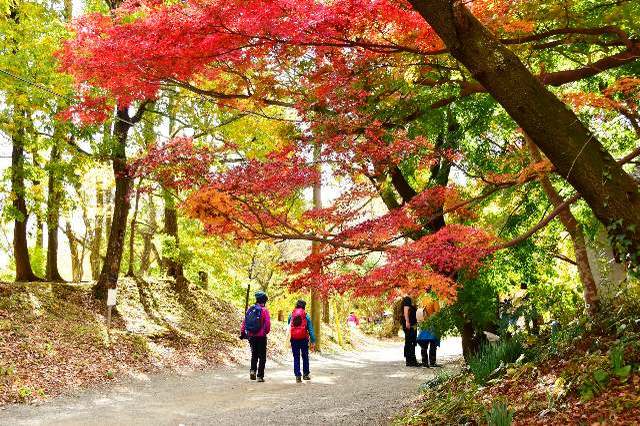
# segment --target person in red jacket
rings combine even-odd
[[[261,291],[255,293],[256,303],[248,309],[241,327],[241,338],[248,338],[251,350],[250,379],[260,382],[264,382],[264,373],[266,361],[267,335],[269,334],[271,325],[269,312],[266,306],[268,299],[267,295]]]
[[[309,354],[309,349],[313,350],[316,340],[311,318],[305,311],[306,303],[304,300],[298,300],[294,309],[288,320],[290,327],[290,339],[294,362],[294,374],[296,378],[296,382],[300,383],[302,379],[306,380],[310,380]],[[300,369],[300,358],[302,358],[302,363],[303,369],[301,373]]]

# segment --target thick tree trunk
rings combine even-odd
[[[471,13],[461,0],[409,0],[416,11],[429,23],[444,42],[452,55],[463,64],[523,129],[553,164],[558,172],[581,194],[599,220],[610,229],[611,235],[624,235],[626,245],[634,261],[639,260],[634,256],[640,245],[640,196],[637,183],[631,178],[605,149],[599,141],[559,99],[546,89],[542,82],[531,73],[513,52],[499,42]]]
[[[561,222],[569,234],[573,244],[577,267],[584,290],[584,299],[588,312],[593,316],[598,312],[599,304],[598,290],[590,266],[584,234],[580,225],[569,209],[565,209],[559,215]],[[541,186],[549,199],[555,207],[560,206],[564,200],[554,188],[549,178],[545,175],[539,179]],[[530,138],[525,135],[526,141],[534,162],[539,162],[543,160],[541,155],[538,149]]]
[[[94,219],[93,234],[91,239],[89,260],[90,262],[92,279],[97,281],[99,278],[101,266],[101,255],[102,237],[104,221],[104,212],[105,208],[104,201],[104,191],[101,180],[96,183],[96,211]]]
[[[41,279],[35,275],[31,266],[27,238],[27,227],[28,213],[25,198],[24,173],[24,130],[21,126],[12,136],[11,190],[12,194],[14,212],[16,216],[14,220],[13,248],[16,271],[15,281],[19,282],[40,281]],[[24,114],[18,120],[23,120],[26,118]]]
[[[128,270],[126,276],[130,277],[134,277],[134,248],[136,228],[136,224],[139,204],[140,196],[140,181],[137,186],[134,208],[133,215],[130,223],[129,244],[129,249]]]
[[[51,150],[49,165],[47,211],[47,231],[48,239],[47,246],[46,277],[48,281],[59,282],[64,281],[60,275],[58,268],[58,235],[60,207],[61,189],[60,175],[57,170],[60,159],[60,152],[58,147],[55,143]]]
[[[178,218],[174,198],[170,193],[166,192],[164,194],[164,233],[174,238],[176,251],[179,249]],[[188,284],[185,280],[182,262],[178,259],[173,259],[166,257],[164,261],[167,274],[175,279],[176,290],[181,291],[186,290]]]
[[[475,336],[475,329],[470,321],[465,320],[462,327],[460,331],[462,344],[463,356],[466,363],[479,351],[480,347],[478,340]]]
[[[115,144],[112,150],[112,163],[116,186],[113,211],[105,259],[99,279],[94,288],[94,296],[102,300],[106,299],[107,288],[116,288],[122,259],[128,214],[130,206],[129,193],[131,182],[126,165],[126,146],[131,119],[126,108],[119,108],[117,112],[118,119],[114,125],[114,134]]]

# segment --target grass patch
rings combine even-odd
[[[474,376],[476,383],[481,384],[485,384],[489,379],[498,374],[501,368],[505,365],[516,361],[523,353],[524,349],[521,343],[515,339],[506,339],[493,344],[484,345],[481,349],[478,354],[471,358],[469,362],[469,367]]]

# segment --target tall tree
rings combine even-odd
[[[124,241],[130,204],[129,193],[132,180],[128,172],[126,150],[129,130],[135,124],[141,120],[145,110],[146,103],[142,102],[135,114],[130,115],[127,107],[118,106],[113,126],[113,140],[111,144],[111,157],[113,172],[115,180],[115,188],[114,204],[111,224],[109,228],[109,234],[105,259],[98,281],[94,288],[94,296],[99,299],[106,299],[107,289],[116,288],[124,249]]]
[[[14,222],[13,245],[16,273],[15,280],[19,282],[28,281],[38,281],[42,279],[37,277],[32,270],[28,248],[27,231],[28,212],[25,199],[25,188],[24,177],[25,173],[24,160],[25,132],[24,127],[28,119],[26,112],[20,112],[13,118],[18,127],[11,136],[12,144],[11,169],[11,188],[14,212],[15,217]]]

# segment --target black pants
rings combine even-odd
[[[405,359],[407,364],[416,364],[417,362],[415,351],[416,342],[417,336],[417,331],[414,327],[407,329],[403,327],[403,331],[405,335],[404,354]]]
[[[436,364],[436,354],[437,346],[436,341],[432,340],[428,340],[424,341],[420,341],[418,342],[421,348],[421,353],[422,361],[423,365],[432,365],[432,366]]]
[[[261,337],[250,337],[249,341],[251,349],[251,364],[250,371],[257,371],[257,377],[264,377],[264,372],[266,360],[267,336],[263,336]]]

